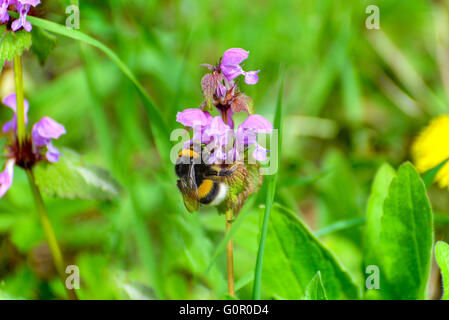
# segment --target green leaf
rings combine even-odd
[[[379,229],[379,242],[373,242],[370,250],[375,250],[376,254],[373,263],[380,268],[381,278],[379,292],[386,299],[426,299],[426,286],[430,271],[431,253],[433,241],[433,220],[431,207],[426,193],[426,189],[419,175],[411,163],[405,163],[399,169],[396,176],[391,182],[388,193],[384,201],[379,226],[374,226],[374,235]],[[375,219],[369,219],[371,223],[379,223],[379,216]],[[391,177],[391,172],[385,174],[387,182]]]
[[[31,45],[32,41],[30,33],[24,30],[14,32],[7,30],[6,25],[0,25],[0,70],[1,70],[5,61],[10,61],[16,56],[22,55],[23,51],[29,49]]]
[[[73,151],[68,149],[62,149],[63,154],[57,163],[41,163],[35,167],[33,171],[35,176],[36,182],[42,192],[50,196],[73,199],[77,198],[89,200],[110,200],[116,197],[119,193],[121,188],[117,182],[105,171],[99,168],[84,163],[79,155]]]
[[[385,163],[379,169],[374,179],[370,195],[367,206],[366,219],[366,227],[364,235],[365,239],[365,266],[375,264],[379,261],[376,255],[378,250],[381,219],[383,212],[383,207],[385,199],[387,196],[390,184],[396,174],[394,169],[389,164]]]
[[[439,164],[433,168],[427,171],[422,174],[422,178],[425,184],[426,188],[428,188],[432,185],[437,174],[440,169],[446,164],[449,159],[446,159]]]
[[[443,287],[444,293],[442,299],[445,300],[449,300],[449,245],[446,243],[442,241],[438,241],[435,246],[435,255],[438,265],[440,268],[443,279]]]
[[[320,271],[318,271],[307,286],[305,293],[302,300],[328,300],[328,299],[322,280]]]
[[[263,287],[266,294],[270,297],[280,297],[286,299],[298,299],[304,296],[310,282],[319,270],[326,294],[329,299],[359,299],[359,290],[356,286],[347,272],[343,270],[332,253],[314,236],[298,218],[289,212],[279,211],[274,207],[271,216],[265,251],[265,261],[263,267]]]
[[[41,65],[45,64],[49,56],[55,47],[57,39],[53,34],[51,34],[40,28],[34,27],[31,32],[32,42],[31,50],[36,56]]]

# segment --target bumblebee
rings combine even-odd
[[[233,173],[237,169],[237,165],[233,164],[217,164],[211,165],[204,162],[201,156],[202,152],[197,152],[195,147],[182,149],[178,156],[175,166],[176,175],[178,176],[177,185],[181,192],[183,197],[184,203],[187,209],[191,213],[198,210],[199,204],[215,206],[219,205],[227,198],[229,191],[229,187],[227,183],[228,179]]]

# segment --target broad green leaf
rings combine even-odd
[[[399,169],[396,176],[391,182],[388,194],[384,202],[382,216],[380,220],[380,231],[379,235],[377,264],[382,275],[380,286],[380,292],[383,297],[391,299],[426,299],[426,286],[429,275],[433,240],[433,220],[431,207],[426,192],[425,186],[415,168],[409,163],[405,163]]]
[[[449,245],[446,243],[442,241],[438,241],[435,246],[435,255],[438,265],[440,268],[443,279],[443,283],[444,293],[442,299],[445,300],[449,300]]]
[[[263,286],[265,294],[269,297],[279,297],[285,299],[299,299],[305,295],[307,287],[314,276],[320,270],[324,289],[329,299],[359,299],[359,290],[353,282],[348,273],[344,271],[334,256],[306,227],[297,217],[288,212],[280,211],[273,208],[268,232],[263,269]]]
[[[42,163],[36,166],[34,170],[35,180],[41,191],[50,196],[57,196],[63,198],[75,199],[76,198],[91,200],[97,199],[100,200],[109,200],[115,198],[119,193],[121,188],[117,182],[105,171],[99,168],[84,163],[79,155],[73,151],[68,149],[62,149],[63,154],[57,163]]]
[[[40,28],[34,27],[31,32],[32,42],[31,51],[35,54],[39,61],[41,65],[45,64],[49,56],[55,47],[57,40],[55,36]]]
[[[426,188],[428,188],[432,185],[437,174],[442,167],[446,164],[449,159],[447,159],[445,160],[433,168],[427,171],[422,174],[422,178],[425,184]]]
[[[22,30],[15,32],[10,31],[6,29],[6,25],[0,25],[0,70],[1,70],[5,61],[10,61],[16,56],[22,55],[23,51],[28,49],[31,45],[32,40],[29,32]]]
[[[322,201],[323,211],[319,218],[319,226],[324,227],[332,223],[350,218],[354,218],[360,216],[361,211],[358,206],[356,201],[357,197],[358,187],[356,180],[349,161],[340,151],[334,150],[327,153],[324,164],[324,171],[329,173],[316,183],[321,193],[320,201]]]
[[[377,263],[377,258],[379,241],[380,227],[383,210],[384,201],[387,196],[390,184],[395,176],[395,171],[389,164],[385,163],[380,167],[375,176],[367,206],[366,219],[366,227],[364,236],[365,238],[365,266]]]
[[[303,297],[303,300],[328,300],[328,299],[322,280],[320,271],[318,271],[307,286],[305,293]]]

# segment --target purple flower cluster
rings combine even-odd
[[[49,162],[58,162],[61,153],[52,145],[52,139],[57,139],[62,135],[66,133],[65,127],[54,120],[48,117],[43,118],[33,125],[30,139],[24,142],[22,146],[17,147],[17,113],[16,95],[14,92],[3,99],[2,103],[14,111],[13,119],[4,124],[2,130],[5,133],[12,134],[14,140],[8,148],[5,170],[0,173],[0,198],[4,195],[7,190],[11,187],[13,179],[13,168],[15,164],[22,165],[33,165],[34,163],[43,159],[43,153]],[[29,104],[27,100],[24,101],[25,121],[26,125],[28,121],[27,115],[29,108]],[[23,163],[25,161],[32,163]]]
[[[177,121],[185,126],[193,129],[193,137],[187,144],[199,143],[205,145],[210,153],[207,160],[210,164],[215,163],[230,163],[243,160],[245,152],[251,146],[255,146],[252,155],[258,162],[266,160],[268,150],[257,143],[257,133],[271,133],[273,128],[270,122],[260,115],[252,114],[252,104],[251,99],[240,92],[234,81],[238,76],[243,75],[247,84],[257,84],[259,71],[244,71],[240,65],[248,56],[248,52],[239,48],[233,48],[226,51],[217,66],[206,65],[212,72],[204,77],[202,81],[203,90],[207,101],[211,100],[216,109],[220,112],[220,116],[213,117],[209,112],[203,109],[207,106],[206,102],[202,104],[203,110],[193,108],[177,113]],[[245,121],[234,129],[233,113],[243,111],[249,114]]]
[[[15,6],[16,11],[20,13],[20,18],[12,22],[11,27],[14,32],[22,28],[29,32],[33,29],[31,23],[26,20],[28,14],[31,7],[35,7],[40,4],[40,0],[0,0],[0,23],[5,23],[9,21],[10,17],[8,13],[8,8],[11,6]]]

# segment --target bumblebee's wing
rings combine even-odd
[[[184,203],[187,209],[190,213],[192,213],[198,210],[198,202],[196,192],[188,187],[184,179],[180,179],[182,180],[178,180],[178,186],[181,191],[181,193],[183,197]]]
[[[198,193],[197,186],[195,180],[193,166],[191,166],[189,170],[188,176],[179,180],[178,181],[178,186],[181,191],[183,197],[184,203],[188,211],[192,213],[198,210]]]

